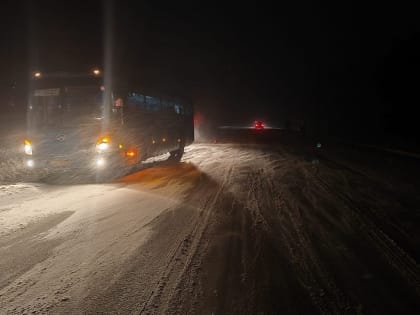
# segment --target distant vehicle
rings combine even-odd
[[[130,88],[120,84],[112,88],[105,88],[100,70],[95,69],[92,73],[78,74],[59,73],[47,75],[37,72],[33,74],[27,111],[27,138],[24,142],[24,151],[26,159],[26,166],[31,169],[40,168],[52,171],[67,169],[89,169],[99,173],[109,169],[118,169],[137,164],[150,157],[170,152],[170,159],[181,160],[185,146],[193,142],[194,138],[193,115],[192,105],[186,101],[176,98],[146,94],[138,89]]]
[[[261,121],[255,121],[254,124],[254,128],[257,129],[264,129],[265,127],[263,122]]]

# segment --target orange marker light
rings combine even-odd
[[[133,158],[137,156],[137,150],[135,149],[130,149],[126,150],[125,154],[127,158]]]
[[[97,144],[104,143],[110,143],[110,137],[106,136],[102,137],[97,141]]]

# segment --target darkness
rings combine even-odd
[[[207,120],[222,124],[248,124],[257,118],[275,125],[280,125],[289,119],[302,119],[306,121],[308,131],[374,141],[408,141],[416,139],[416,105],[420,103],[417,91],[419,67],[419,24],[414,8],[404,4],[334,2],[327,5],[309,1],[272,3],[260,1],[253,3],[158,1],[70,1],[2,1],[1,22],[0,82],[2,106],[24,106],[28,74],[32,71],[83,70],[104,65],[105,24],[113,28],[113,69],[115,74],[134,84],[159,90],[163,93],[181,95],[192,99],[196,108]],[[112,7],[113,21],[104,20],[105,2]]]

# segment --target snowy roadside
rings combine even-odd
[[[15,183],[21,181],[25,178],[25,170],[22,157],[17,158],[13,152],[0,152],[0,184]]]
[[[122,265],[137,251],[152,234],[151,223],[164,213],[170,213],[179,206],[185,193],[192,188],[200,173],[189,162],[177,166],[169,165],[147,169],[119,179],[118,182],[106,184],[72,185],[18,184],[5,186],[0,186],[0,208],[2,212],[0,218],[0,258],[0,269],[7,271],[0,275],[0,308],[11,314],[35,311],[48,314],[52,308],[61,306],[65,309],[78,306],[88,295],[93,284],[98,284],[103,289],[112,284],[113,279],[118,277]],[[14,264],[13,259],[23,256],[20,264]]]
[[[373,150],[381,151],[398,155],[406,157],[417,158],[415,159],[420,159],[420,154],[415,152],[414,150],[412,151],[397,149],[390,148],[383,146],[374,145],[370,144],[355,143],[351,143],[354,145],[366,148],[375,149]]]
[[[91,187],[89,188],[82,186],[67,187],[64,193],[64,187],[54,187],[42,184],[22,183],[15,183],[17,184],[0,185],[0,239],[17,231],[27,228],[30,224],[34,224],[51,215],[73,210],[77,208],[77,204],[81,202],[96,192],[99,187]],[[76,194],[80,199],[76,202],[72,194]]]
[[[133,189],[139,186],[142,191],[147,190],[153,190],[155,195],[170,196],[178,195],[189,189],[189,184],[182,183],[178,181],[169,187],[170,179],[182,173],[184,178],[190,176],[194,176],[196,171],[187,164],[182,167],[175,167],[170,165],[145,169],[141,172],[137,172],[115,180],[116,182],[105,184],[52,185],[44,183],[15,182],[11,183],[0,184],[0,238],[13,232],[24,228],[31,223],[38,221],[48,216],[59,213],[68,211],[75,212],[75,217],[79,216],[78,211],[86,207],[86,201],[99,199],[93,204],[87,203],[93,206],[94,209],[103,204],[104,201],[114,194],[115,190],[122,192],[122,188],[127,185]],[[18,181],[23,171],[14,173],[14,169],[9,169],[11,176],[8,178]],[[119,202],[123,203],[125,201],[117,198]],[[112,203],[112,197],[109,202]],[[156,191],[160,192],[158,195]]]
[[[15,183],[23,180],[25,173],[25,167],[24,169],[22,150],[23,146],[24,132],[21,130],[12,129],[6,130],[5,126],[0,127],[0,184],[5,183]]]

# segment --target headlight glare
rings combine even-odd
[[[96,145],[96,149],[98,152],[102,152],[107,151],[110,147],[110,143],[111,141],[109,136],[104,136],[106,137],[102,137],[97,141]]]
[[[106,163],[105,160],[106,159],[100,158],[96,160],[96,166],[100,168],[104,167]]]
[[[33,153],[32,146],[32,144],[30,140],[25,140],[24,143],[24,150],[25,154],[30,155],[34,154]]]
[[[100,151],[105,151],[109,148],[109,144],[107,143],[101,143],[97,144],[97,150]]]

